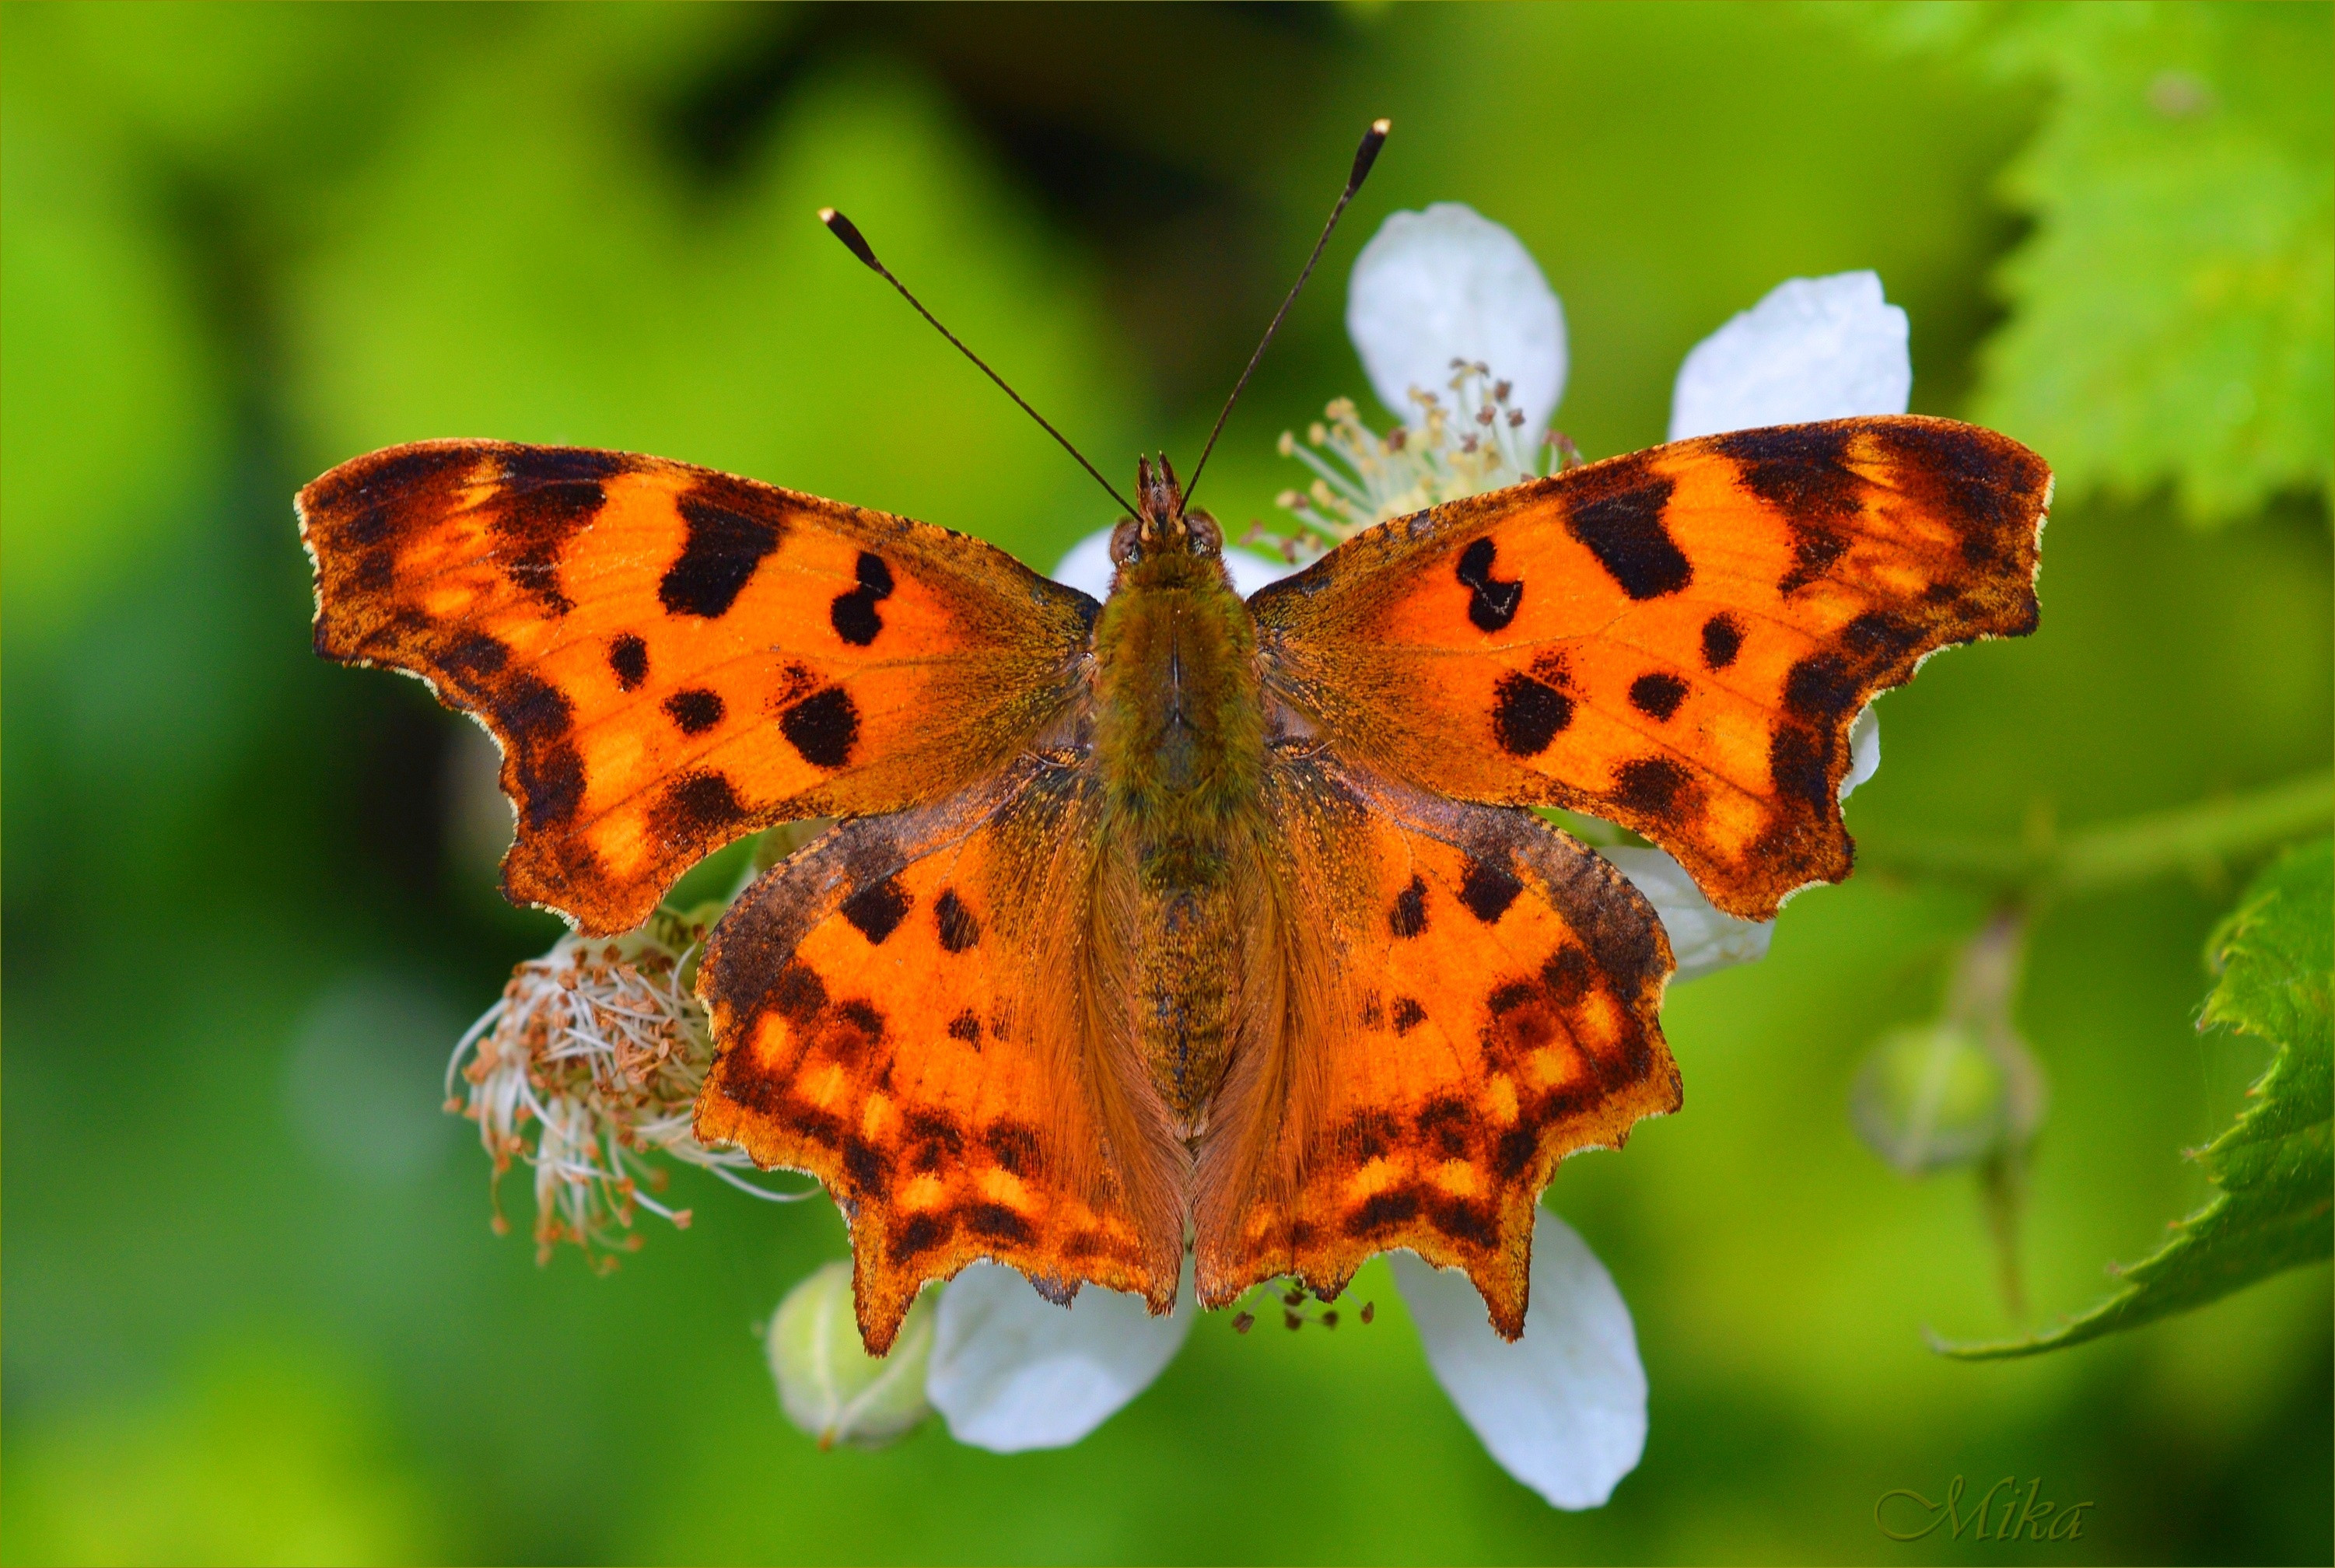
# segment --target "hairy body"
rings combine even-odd
[[[1126,880],[1132,917],[1132,1017],[1147,1067],[1183,1138],[1199,1136],[1235,1040],[1245,979],[1240,939],[1259,889],[1257,855],[1265,715],[1253,624],[1217,554],[1164,548],[1140,554],[1147,518],[1126,533],[1125,561],[1097,626],[1093,718],[1096,760],[1106,794],[1101,875]],[[1205,514],[1188,519],[1198,529],[1214,529]]]

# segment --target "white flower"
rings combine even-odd
[[[1047,1302],[1017,1270],[986,1262],[972,1264],[947,1285],[941,1300],[926,1392],[958,1441],[1002,1453],[1069,1446],[1093,1430],[1154,1381],[1180,1349],[1197,1314],[1188,1253],[1177,1308],[1168,1318],[1154,1318],[1141,1298],[1088,1284],[1064,1308]]]
[[[1458,1271],[1438,1271],[1406,1251],[1390,1254],[1391,1268],[1438,1380],[1496,1461],[1556,1507],[1574,1510],[1601,1506],[1642,1457],[1647,1428],[1647,1386],[1628,1309],[1606,1270],[1578,1235],[1553,1213],[1536,1211],[1529,1277],[1530,1307],[1523,1337],[1511,1344],[1491,1329],[1474,1285]]]
[[[1425,407],[1417,394],[1439,392],[1451,375],[1454,362],[1487,363],[1508,381],[1530,444],[1545,430],[1562,395],[1567,367],[1566,334],[1561,304],[1529,252],[1512,233],[1461,203],[1437,203],[1421,212],[1394,212],[1358,256],[1350,280],[1346,324],[1374,389],[1384,406],[1415,427],[1422,424]]]
[[[1668,439],[1675,440],[1747,428],[1906,411],[1912,384],[1907,318],[1902,308],[1885,304],[1880,277],[1870,270],[1781,283],[1749,311],[1740,313],[1688,353],[1676,380]]]

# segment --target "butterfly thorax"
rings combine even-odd
[[[1134,929],[1127,934],[1132,1022],[1157,1086],[1187,1134],[1199,1128],[1231,1048],[1239,1001],[1242,909],[1238,873],[1253,838],[1264,756],[1264,717],[1253,621],[1224,570],[1214,524],[1195,513],[1181,539],[1164,530],[1127,539],[1114,588],[1097,627],[1096,754],[1108,798],[1106,868],[1132,880]]]

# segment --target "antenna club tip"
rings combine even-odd
[[[868,243],[848,217],[833,207],[819,208],[819,219],[867,267],[880,274],[883,270]]]
[[[1358,149],[1347,188],[1349,197],[1359,189],[1371,169],[1390,130],[1391,120],[1382,117],[1371,122]]]

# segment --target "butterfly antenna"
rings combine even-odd
[[[835,208],[822,208],[818,215],[821,222],[863,263],[894,287],[925,320],[1049,434],[1132,517],[1138,508],[1117,491],[1094,466],[1051,423],[953,333],[949,331],[878,258],[857,227]]]
[[[1382,117],[1371,122],[1357,150],[1350,176],[1305,265],[1280,306],[1217,418],[1189,483],[1183,488],[1187,501],[1197,485],[1225,423],[1280,326],[1318,263],[1342,216],[1363,183],[1390,129],[1390,120]]]

